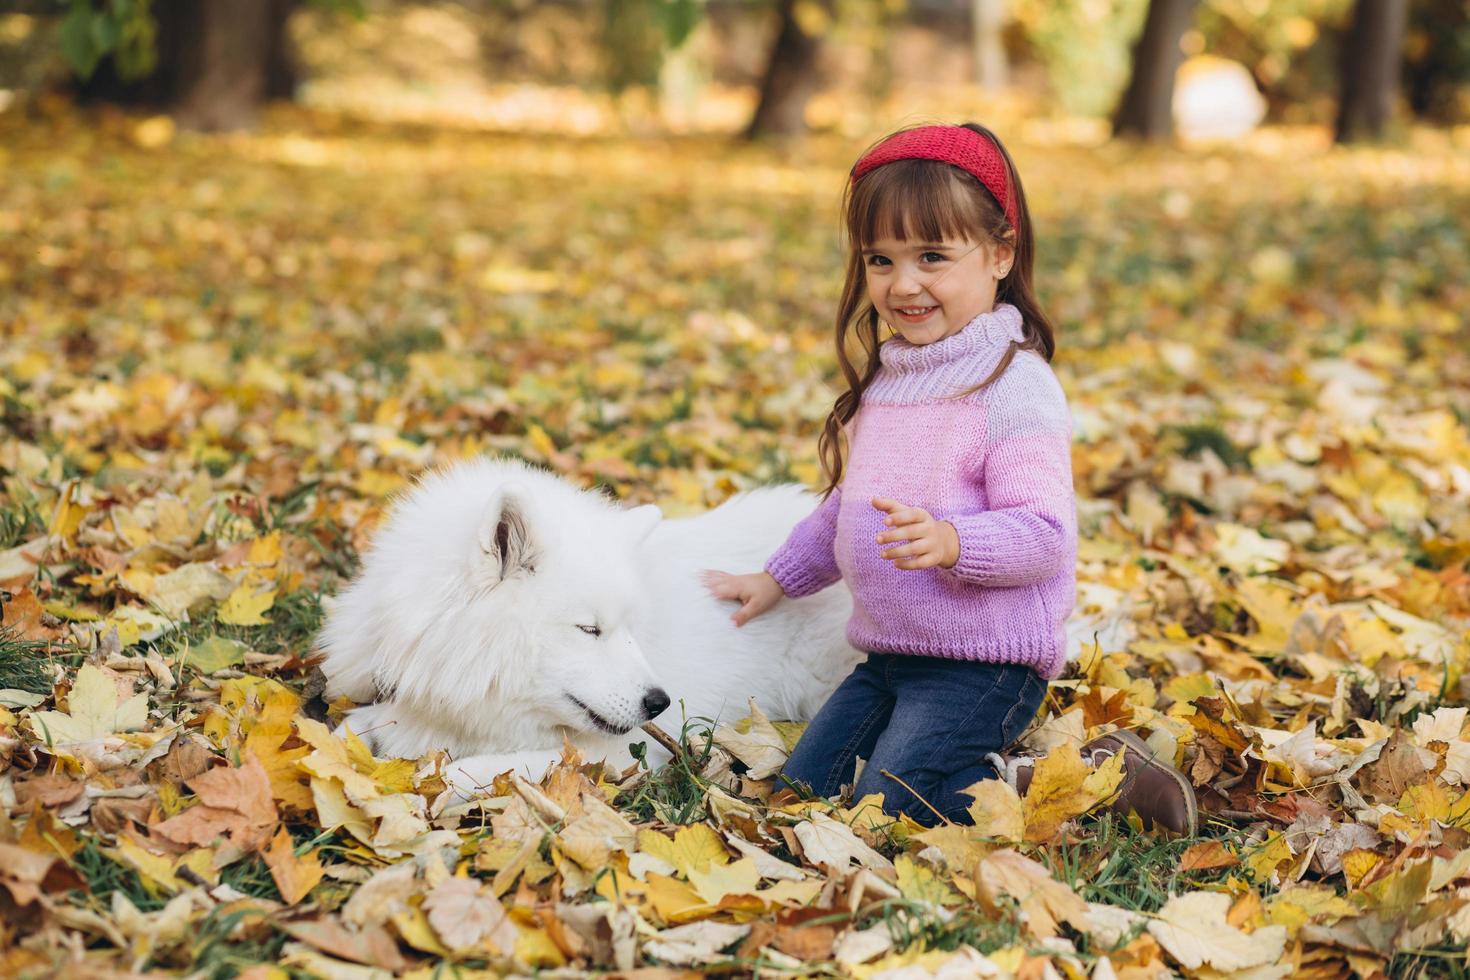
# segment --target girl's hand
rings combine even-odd
[[[922,569],[937,566],[950,569],[958,560],[960,543],[957,532],[952,524],[945,521],[937,521],[926,511],[921,508],[907,506],[888,498],[873,498],[872,505],[887,514],[884,523],[892,529],[876,535],[876,542],[881,545],[897,541],[904,544],[879,553],[881,557],[892,562],[898,569]]]
[[[701,577],[702,582],[713,596],[719,599],[739,601],[741,605],[732,616],[733,623],[738,627],[767,611],[784,597],[783,589],[770,574],[764,571],[742,575],[736,575],[714,570],[705,570]]]

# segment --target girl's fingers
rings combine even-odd
[[[897,517],[890,517],[883,523],[890,528],[881,532],[888,537],[889,541],[895,541],[899,538],[917,538],[923,530],[923,520],[902,520]]]
[[[907,547],[891,549],[880,554],[884,559],[891,560],[896,568],[905,569],[918,569],[930,567],[938,564],[939,549],[937,542],[926,539],[912,542]]]

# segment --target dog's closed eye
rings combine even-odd
[[[595,637],[599,637],[602,631],[597,625],[584,625],[578,624],[576,628],[589,635]]]

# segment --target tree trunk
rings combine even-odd
[[[1423,0],[1410,6],[1406,37],[1418,36],[1427,42],[1421,46],[1406,42],[1403,78],[1405,100],[1414,115],[1440,125],[1449,126],[1462,121],[1470,121],[1470,105],[1460,106],[1459,90],[1462,80],[1470,81],[1470,43],[1459,42],[1460,37],[1470,39],[1470,7],[1462,0]]]
[[[1008,0],[971,0],[975,73],[975,82],[984,89],[994,91],[1005,87],[1009,80],[1009,66],[1002,40],[1002,32],[1008,16]]]
[[[1381,139],[1392,116],[1397,94],[1407,10],[1406,0],[1357,0],[1340,63],[1341,81],[1339,110],[1336,123],[1335,142],[1342,143]]]
[[[1115,137],[1131,136],[1150,141],[1168,140],[1173,135],[1172,101],[1175,76],[1182,59],[1181,39],[1192,22],[1197,0],[1150,0],[1143,32],[1133,50],[1132,73],[1127,87],[1114,115],[1112,132]]]
[[[192,0],[200,18],[199,30],[184,51],[176,118],[181,127],[204,131],[228,131],[252,128],[265,95],[270,48],[271,5],[251,0]]]
[[[792,136],[806,133],[805,108],[819,83],[818,60],[822,37],[831,23],[834,7],[833,0],[782,0],[779,7],[780,27],[761,86],[758,105],[745,135],[751,139],[766,136]]]
[[[104,60],[92,77],[76,85],[78,100],[150,107],[174,112],[181,127],[205,130],[248,129],[265,99],[293,97],[298,75],[286,25],[299,0],[156,0],[153,8],[157,26],[157,68],[146,78],[124,81],[117,74],[110,58]]]
[[[288,22],[292,13],[300,6],[300,0],[268,0],[270,10],[268,17],[268,48],[266,57],[265,100],[294,100],[300,80],[300,70],[296,50],[288,29]]]

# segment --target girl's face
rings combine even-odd
[[[910,242],[891,237],[878,238],[862,251],[868,296],[882,319],[891,325],[905,341],[917,345],[927,345],[954,335],[978,315],[993,310],[998,282],[1010,269],[1015,253],[1009,245],[981,244],[961,238],[930,242]]]

